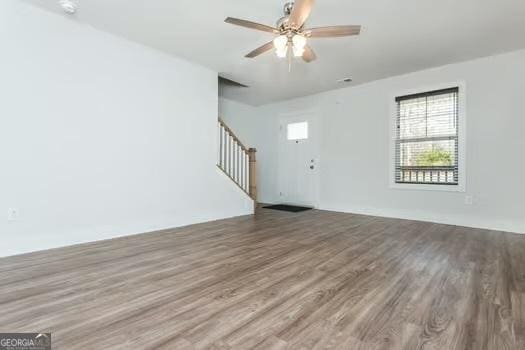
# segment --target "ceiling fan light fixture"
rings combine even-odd
[[[280,49],[281,51],[286,49],[288,43],[288,39],[286,35],[281,35],[277,37],[273,40],[274,47],[279,51]]]
[[[346,25],[328,26],[312,28],[305,28],[305,24],[310,16],[315,0],[287,0],[284,10],[284,17],[278,20],[276,26],[270,26],[246,20],[230,17],[225,18],[225,22],[230,24],[277,35],[277,37],[252,51],[244,56],[247,58],[255,58],[275,48],[277,56],[283,58],[289,57],[289,66],[291,66],[291,56],[301,57],[307,63],[315,61],[317,56],[312,48],[308,44],[308,38],[330,38],[352,36],[360,34],[361,26],[355,25]]]
[[[288,37],[285,35],[280,35],[273,40],[273,44],[276,50],[276,53],[277,57],[282,58],[286,58],[288,51]]]
[[[286,58],[287,56],[288,50],[288,46],[286,45],[285,47],[281,49],[282,48],[276,49],[276,53],[277,57],[282,58]]]
[[[302,57],[305,51],[305,48],[299,48],[295,46],[293,48],[293,53],[295,57]]]
[[[297,34],[293,36],[292,40],[294,48],[295,48],[299,50],[303,50],[304,52],[304,49],[307,43],[307,39],[303,35]]]
[[[304,36],[299,34],[295,34],[292,39],[293,47],[293,53],[295,57],[302,57],[305,51],[306,43],[307,45],[307,40]]]

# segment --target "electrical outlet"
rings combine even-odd
[[[470,195],[466,195],[464,200],[464,204],[467,205],[472,205],[473,203],[473,196]]]
[[[18,219],[19,215],[19,210],[15,208],[9,208],[8,210],[7,217],[8,221],[16,221]]]

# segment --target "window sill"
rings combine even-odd
[[[410,184],[394,183],[390,183],[390,189],[401,190],[407,190],[426,191],[449,192],[465,192],[465,186],[461,185],[462,184],[456,185],[440,185],[418,184]]]

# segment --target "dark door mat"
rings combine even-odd
[[[310,210],[313,208],[307,207],[288,205],[280,204],[278,205],[273,205],[265,206],[262,208],[277,210],[290,212],[294,212],[295,213]]]

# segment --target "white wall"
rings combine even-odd
[[[17,0],[2,0],[0,4],[0,165],[0,256],[37,250],[252,213],[252,201],[216,169],[217,74],[212,71],[76,23],[71,19],[22,4]],[[19,208],[20,215],[17,221],[7,222],[8,208]]]
[[[259,118],[256,118],[257,108],[240,102],[230,100],[223,98],[219,98],[219,115],[224,122],[229,126],[230,126],[236,135],[241,141],[244,144],[248,147],[254,147],[249,142],[253,143],[257,135],[257,128],[253,127],[253,124],[259,122]]]
[[[525,149],[523,102],[525,97],[525,50],[466,62],[391,78],[362,85],[260,107],[252,115],[259,121],[253,124],[257,131],[254,142],[258,144],[259,155],[267,160],[258,178],[266,186],[261,186],[260,199],[267,202],[278,202],[277,173],[278,118],[283,113],[312,110],[319,114],[322,138],[321,145],[320,208],[334,210],[423,220],[525,233],[525,164],[523,153]],[[466,84],[467,140],[466,179],[467,193],[395,190],[390,188],[389,136],[392,96],[401,91],[433,86],[463,80]],[[234,124],[240,135],[251,135],[246,126]],[[473,196],[474,205],[464,205],[466,194]]]

